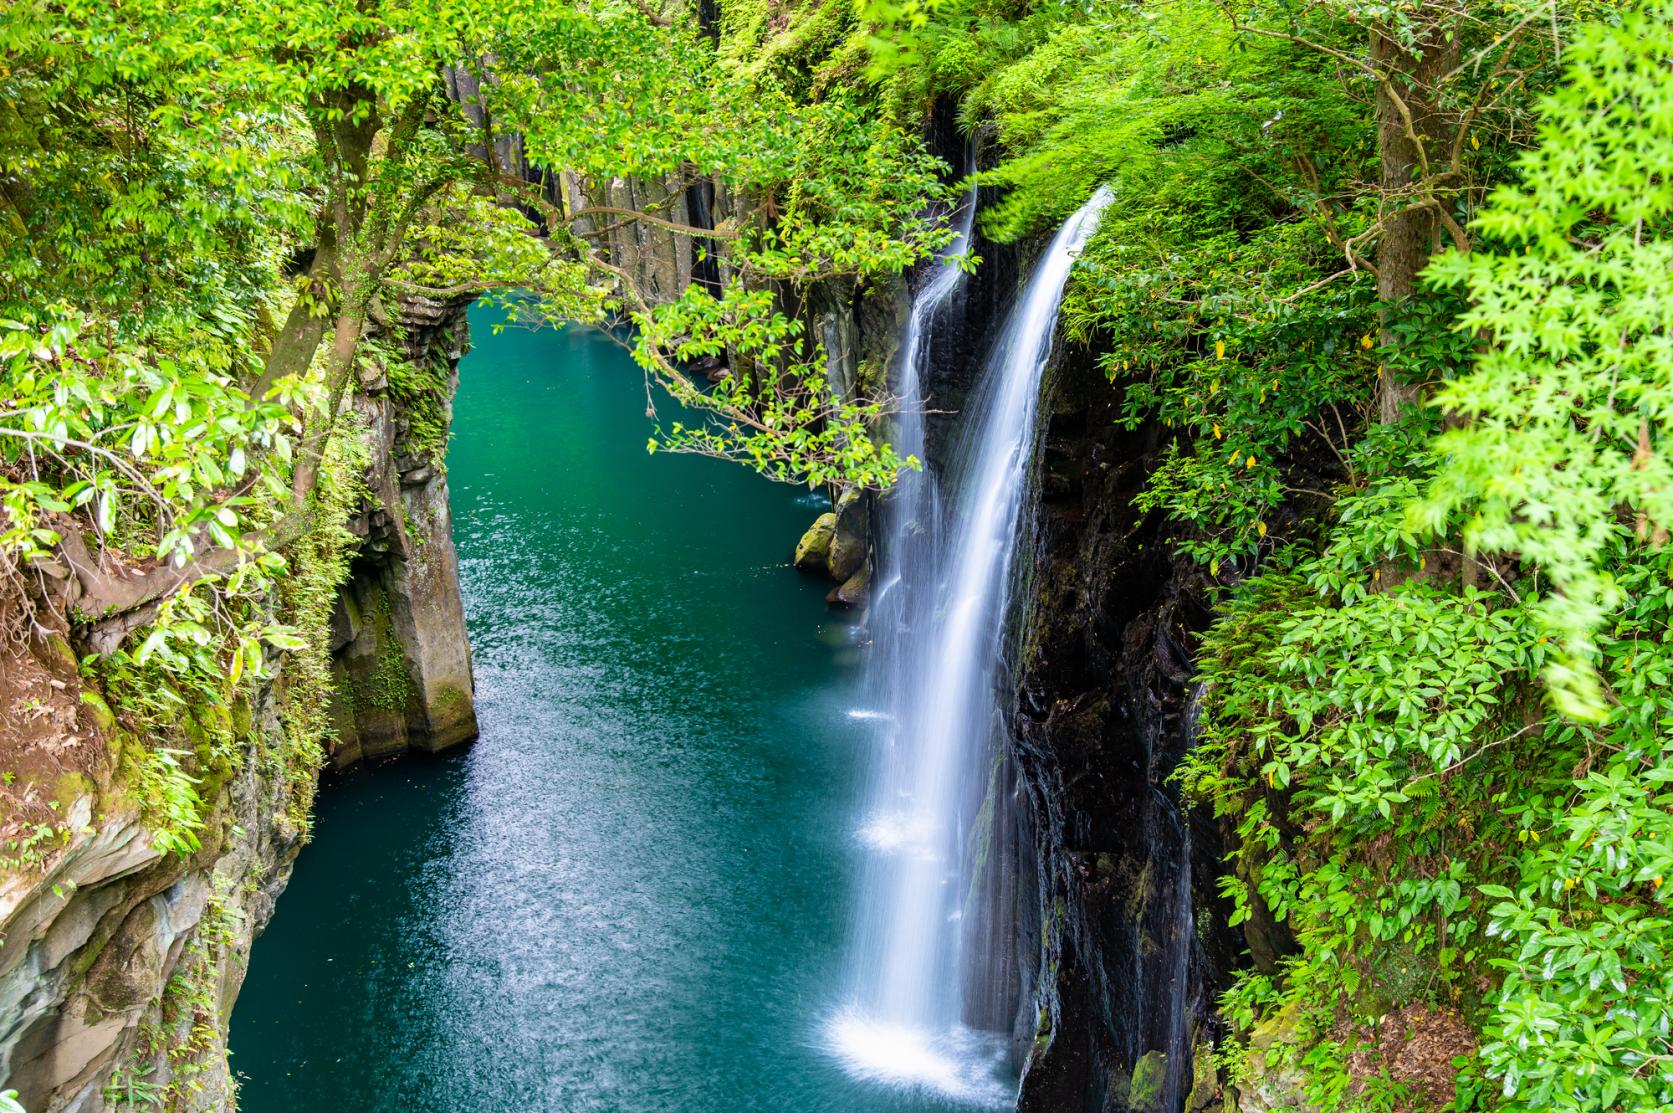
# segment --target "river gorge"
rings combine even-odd
[[[785,546],[828,500],[761,482],[719,462],[644,453],[641,376],[616,341],[592,329],[489,332],[486,310],[473,321],[476,346],[463,363],[449,468],[482,735],[467,752],[355,771],[323,790],[319,827],[253,957],[234,1017],[232,1048],[244,1110],[783,1109],[938,1109],[852,1080],[819,1046],[822,1015],[837,1005],[848,912],[861,852],[855,820],[867,759],[866,723],[851,717],[862,653],[853,615],[827,611],[825,586],[787,566]]]
[[[0,1113],[1626,1113],[1673,1109],[1673,749],[1668,728],[1673,666],[1673,2],[1517,4],[1002,0],[16,0],[0,6]]]
[[[1012,891],[1014,804],[989,784],[996,761],[1008,761],[1007,602],[1022,518],[1029,510],[1036,405],[1067,273],[1107,198],[1102,195],[1049,246],[970,394],[977,402],[953,465],[931,465],[885,505],[885,573],[873,611],[831,610],[821,584],[782,562],[784,539],[830,500],[763,484],[716,462],[643,453],[636,446],[638,376],[619,339],[597,329],[509,326],[485,306],[472,315],[473,350],[462,362],[447,470],[481,735],[466,752],[349,773],[325,787],[315,834],[258,946],[234,1018],[230,1051],[245,1111],[351,1106],[372,1109],[763,1109],[926,1110],[1012,1106],[1019,1062],[1008,1045],[1020,998],[1011,956],[1018,908],[994,905],[993,893]],[[965,284],[957,267],[938,263],[923,280],[897,366],[903,394],[919,392],[936,352],[936,324]],[[924,416],[916,408],[902,417],[902,444],[925,453]],[[977,203],[972,195],[957,216],[965,251]]]

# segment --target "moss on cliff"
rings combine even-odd
[[[410,359],[390,348],[385,348],[377,357],[382,360],[387,383],[386,394],[398,407],[406,425],[398,448],[403,454],[423,458],[439,469],[443,464],[450,429],[447,376],[449,366],[445,360],[422,361]]]

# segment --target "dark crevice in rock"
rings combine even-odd
[[[1209,1094],[1192,1094],[1193,1052],[1216,1034],[1211,1003],[1237,948],[1223,929],[1214,882],[1219,870],[1219,834],[1212,820],[1185,812],[1169,779],[1193,741],[1195,641],[1210,619],[1204,578],[1190,562],[1173,554],[1163,522],[1132,506],[1162,447],[1158,429],[1119,427],[1120,391],[1106,381],[1088,350],[1061,350],[1047,396],[1047,423],[1039,453],[1039,510],[1028,568],[1014,744],[1034,836],[1032,872],[1038,879],[1038,932],[1026,935],[1038,958],[1033,1004],[1018,1020],[1030,1026],[1019,1109],[1056,1113],[1163,1112],[1207,1107]]]

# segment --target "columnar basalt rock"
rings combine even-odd
[[[1120,399],[1086,353],[1069,352],[1060,362],[1048,395],[1050,412],[1040,465],[1040,511],[1018,679],[1020,703],[1015,749],[1034,830],[1033,868],[1038,878],[1039,935],[1028,939],[1039,959],[1019,1109],[1060,1113],[1181,1109],[1190,1096],[1202,1110],[1219,1100],[1193,1073],[1193,1053],[1213,1031],[1212,1002],[1215,974],[1232,960],[1236,945],[1219,929],[1198,930],[1197,909],[1214,906],[1219,842],[1213,825],[1183,809],[1168,779],[1193,740],[1193,640],[1209,619],[1202,577],[1189,562],[1173,556],[1159,523],[1131,506],[1159,452],[1156,430],[1123,431],[1116,421]]]
[[[371,499],[352,527],[363,540],[333,620],[334,721],[338,739],[331,758],[338,766],[409,750],[440,751],[477,737],[470,655],[451,530],[451,511],[443,455],[451,424],[451,400],[458,384],[457,365],[468,345],[467,302],[409,298],[399,302],[391,336],[397,343],[389,358],[400,364],[373,362],[364,373],[354,407],[364,421],[370,457],[367,479]]]
[[[633,216],[639,212],[668,223],[690,227],[706,227],[710,218],[688,183],[677,173],[658,178],[613,178],[607,181],[595,181],[567,172],[561,177],[567,211],[578,214],[597,209],[596,215],[583,216],[575,223],[578,234],[593,237],[604,249],[612,264],[633,278],[638,295],[653,305],[674,301],[690,286],[697,269],[695,241],[688,235]]]

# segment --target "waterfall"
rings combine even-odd
[[[969,878],[967,837],[989,776],[995,731],[1003,720],[1001,649],[1010,573],[1037,424],[1037,403],[1064,287],[1076,257],[1111,197],[1103,188],[1058,231],[1011,311],[960,420],[961,435],[942,486],[929,469],[906,478],[884,508],[880,584],[870,617],[874,640],[868,710],[880,725],[879,756],[860,833],[870,852],[856,940],[853,1000],[829,1026],[833,1050],[854,1073],[902,1086],[929,1088],[953,1099],[998,1106],[1015,1100],[1004,1035],[973,1032],[962,1025],[964,998],[959,957],[963,895]],[[937,314],[962,285],[957,268],[942,265],[915,298],[900,365],[901,394],[918,402]],[[922,456],[925,434],[923,413],[906,413],[897,435],[900,449]],[[972,212],[965,211],[958,251],[967,240]]]

